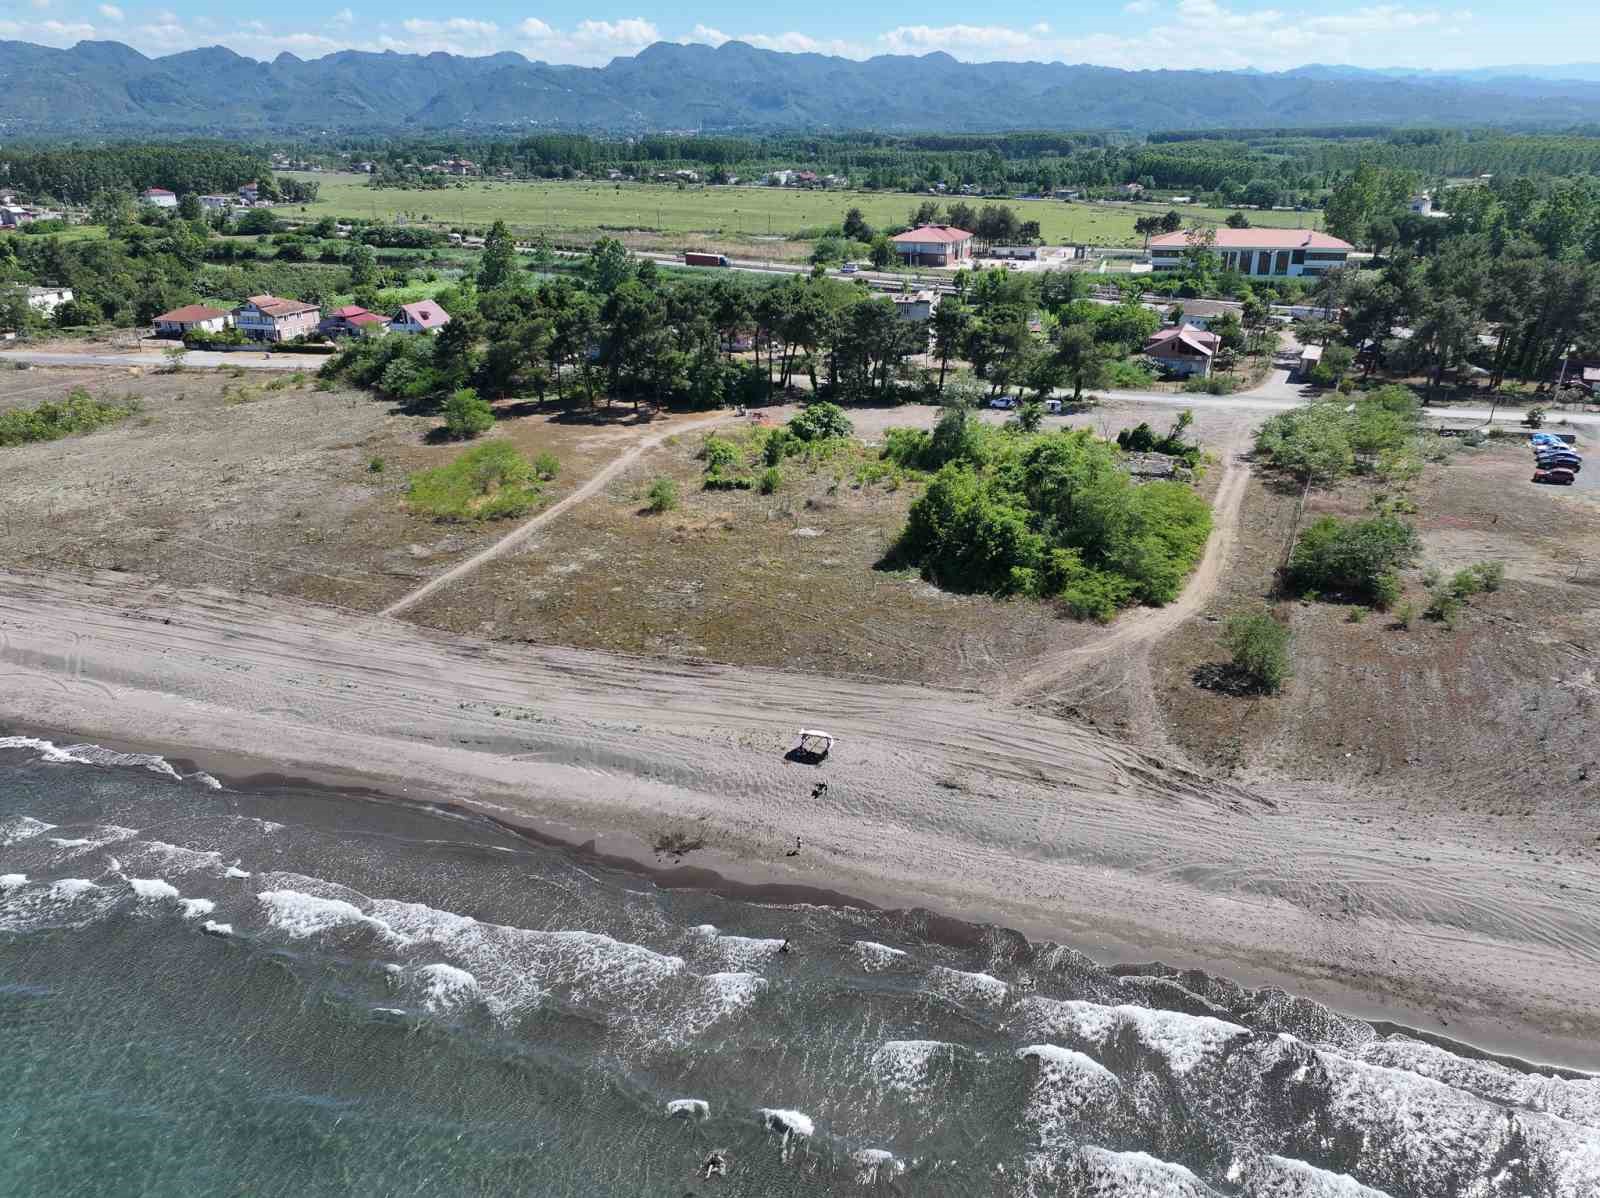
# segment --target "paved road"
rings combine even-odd
[[[93,366],[137,367],[152,369],[163,369],[167,364],[163,354],[138,352],[68,353],[22,350],[0,351],[0,363],[9,362],[41,366],[61,366],[70,367]],[[184,355],[184,366],[196,368],[235,367],[252,370],[293,370],[316,371],[325,359],[319,355],[291,354],[266,355],[258,352],[222,353],[211,351],[190,351]]]

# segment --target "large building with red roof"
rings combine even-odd
[[[1314,230],[1275,228],[1220,229],[1214,231],[1212,251],[1219,259],[1223,269],[1254,277],[1313,277],[1344,265],[1354,247],[1341,239]],[[1196,234],[1191,229],[1153,237],[1149,243],[1150,262],[1155,271],[1179,268],[1184,252],[1195,242]]]
[[[948,225],[925,225],[896,235],[890,239],[895,251],[907,266],[953,266],[970,261],[974,234]]]

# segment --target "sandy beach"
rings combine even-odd
[[[221,776],[265,770],[467,806],[617,858],[648,860],[662,836],[704,842],[681,863],[739,884],[813,888],[887,906],[918,906],[1071,944],[1102,960],[1159,960],[1289,989],[1359,1016],[1391,1020],[1525,1058],[1582,1068],[1600,1067],[1600,863],[1554,865],[1536,853],[1510,853],[1470,812],[1417,815],[1402,829],[1382,802],[1308,787],[1248,789],[1207,778],[1097,732],[977,693],[474,640],[338,609],[214,591],[180,591],[121,573],[81,574],[0,574],[0,721],[185,754]],[[799,726],[821,726],[839,737],[834,754],[818,768],[784,760]]]

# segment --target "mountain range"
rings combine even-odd
[[[1367,125],[1459,126],[1480,124],[1555,127],[1600,121],[1600,66],[1502,68],[1453,73],[1310,66],[1280,73],[1179,70],[1132,71],[1057,63],[963,63],[945,53],[856,59],[761,50],[739,41],[710,46],[661,42],[601,67],[550,65],[509,51],[483,57],[342,51],[308,61],[287,53],[262,63],[218,45],[152,58],[118,42],[80,42],[68,50],[0,40],[0,133],[12,136],[100,133],[207,133],[406,132],[504,128],[600,131],[723,131],[832,130],[929,131],[1222,129]]]

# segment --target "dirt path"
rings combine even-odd
[[[1068,673],[1089,663],[1121,655],[1148,653],[1149,646],[1204,610],[1215,593],[1234,546],[1251,468],[1243,456],[1249,442],[1248,430],[1242,430],[1226,445],[1224,471],[1213,505],[1213,530],[1202,559],[1175,602],[1159,608],[1145,607],[1123,614],[1105,634],[1084,645],[1047,655],[1034,661],[1026,671],[1003,684],[998,694],[1010,701],[1023,701],[1058,686]]]
[[[636,462],[648,451],[659,446],[666,438],[706,428],[731,418],[722,414],[705,420],[675,425],[670,429],[644,439],[612,461],[584,484],[557,503],[522,524],[490,546],[398,599],[380,612],[381,616],[390,617],[400,615],[440,590],[472,573],[487,563],[515,549],[540,529],[569,509],[596,494],[612,480]]]
[[[454,801],[644,859],[660,834],[689,828],[710,847],[691,861],[744,879],[828,887],[891,906],[922,905],[1072,943],[1104,958],[1195,964],[1420,1026],[1567,1063],[1600,1063],[1600,1016],[1591,999],[1600,960],[1600,862],[1510,851],[1525,829],[1495,825],[1455,809],[1411,817],[1398,834],[1382,798],[1293,787],[1267,796],[1204,777],[1122,740],[981,695],[924,687],[474,640],[333,608],[213,590],[180,592],[127,575],[0,574],[0,721],[185,754],[224,778],[260,770],[361,779],[392,793]],[[833,756],[816,770],[784,761],[797,727],[819,724],[840,737]],[[798,832],[807,852],[792,861],[783,856]]]

